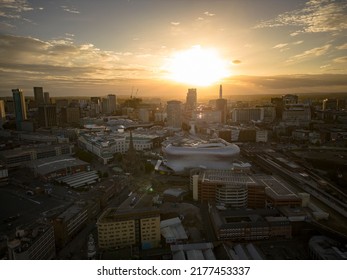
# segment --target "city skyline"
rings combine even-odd
[[[271,0],[261,1],[105,1],[98,2],[72,1],[47,2],[43,1],[11,0],[0,3],[0,50],[2,54],[0,65],[2,74],[0,96],[10,96],[12,88],[22,88],[25,95],[31,95],[34,86],[41,86],[54,96],[98,96],[110,94],[131,96],[133,90],[141,96],[160,95],[164,97],[179,96],[183,99],[187,88],[197,88],[201,96],[218,96],[218,85],[222,83],[225,95],[256,94],[283,94],[293,92],[345,92],[347,83],[347,45],[345,40],[347,33],[347,4],[343,1],[314,0],[276,1]],[[184,72],[186,79],[182,80],[176,74]],[[215,74],[219,74],[210,81],[206,80]]]

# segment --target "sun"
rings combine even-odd
[[[230,76],[230,71],[228,66],[228,62],[220,58],[217,51],[213,49],[204,49],[198,45],[186,50],[175,53],[170,59],[166,67],[168,74],[167,78],[174,81],[194,86],[208,86],[220,81],[223,78]]]

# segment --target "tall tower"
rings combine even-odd
[[[22,128],[22,122],[27,119],[26,108],[25,100],[24,95],[21,89],[12,89],[15,113],[16,123],[17,130],[21,130]]]
[[[4,100],[0,100],[0,122],[4,121],[6,118],[5,108],[5,104]]]
[[[40,105],[44,104],[45,102],[44,97],[43,88],[41,87],[33,87],[34,93],[34,97],[37,107]]]
[[[44,92],[44,104],[51,104],[50,99],[49,92]]]
[[[107,113],[111,114],[116,112],[116,95],[110,94],[107,97]]]
[[[39,125],[42,127],[48,127],[57,126],[57,119],[56,106],[55,104],[53,105],[43,105],[39,106],[38,110],[39,116]]]
[[[221,123],[226,123],[227,115],[227,100],[222,98],[222,85],[220,85],[219,92],[219,99],[216,100],[216,109],[220,111],[221,111]]]
[[[181,101],[172,100],[167,102],[167,122],[168,126],[175,128],[181,128],[182,124],[182,118],[181,105]]]

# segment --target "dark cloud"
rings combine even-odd
[[[236,84],[240,83],[247,86],[252,86],[261,87],[265,89],[281,89],[306,88],[329,87],[336,87],[347,86],[347,74],[320,74],[318,75],[297,75],[275,76],[239,76],[231,77],[227,82],[231,84]]]

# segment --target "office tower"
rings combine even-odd
[[[34,98],[37,106],[44,104],[44,99],[43,88],[41,87],[35,87],[33,88],[34,92]]]
[[[181,109],[181,101],[172,100],[167,102],[167,125],[174,128],[181,128],[182,124]]]
[[[21,130],[22,126],[22,122],[27,119],[26,108],[25,100],[24,95],[21,89],[12,89],[14,105],[15,109],[15,113],[16,123],[17,130]]]
[[[108,114],[112,114],[116,112],[116,96],[112,94],[109,94],[107,97],[107,112]]]
[[[219,94],[219,99],[216,100],[216,109],[220,111],[221,111],[221,123],[226,123],[227,115],[227,100],[225,99],[223,99],[222,92],[222,85],[220,85]]]
[[[50,99],[49,92],[44,92],[44,104],[51,104]]]
[[[0,100],[0,122],[5,120],[6,119],[5,106],[4,100]]]
[[[71,124],[78,125],[80,122],[80,108],[78,107],[69,107],[65,108],[62,108],[61,113],[61,122],[64,124]]]
[[[190,88],[192,89],[188,89],[188,92],[186,98],[186,103],[185,107],[186,111],[192,111],[196,109],[197,101],[197,92],[195,88]]]
[[[48,127],[57,126],[57,120],[56,105],[40,105],[38,109],[39,121],[39,123],[40,127]]]

